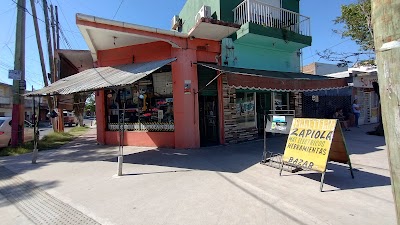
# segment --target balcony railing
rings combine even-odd
[[[299,14],[295,12],[281,8],[279,8],[254,0],[245,0],[241,3],[233,10],[234,14],[234,22],[241,25],[245,23],[250,22],[264,26],[269,27],[284,29],[303,35],[307,36],[311,36],[310,31],[310,18]]]

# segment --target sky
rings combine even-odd
[[[145,1],[135,0],[48,0],[48,5],[52,4],[58,6],[59,21],[63,35],[60,42],[62,49],[88,49],[86,44],[75,23],[75,17],[76,13],[80,13],[137,24],[165,29],[169,30],[172,17],[180,12],[186,0],[149,0]],[[349,39],[344,39],[339,35],[333,32],[333,29],[341,29],[341,25],[334,25],[333,20],[340,15],[340,9],[341,5],[354,2],[356,0],[331,0],[327,1],[317,0],[300,0],[300,14],[311,18],[312,47],[302,48],[302,64],[306,65],[313,62],[320,62],[333,63],[320,58],[317,53],[327,49],[337,52],[356,52],[360,49],[355,43]],[[1,0],[0,8],[0,83],[12,84],[12,80],[8,79],[8,70],[13,69],[14,65],[15,34],[17,9],[16,0]],[[28,88],[40,89],[44,86],[41,72],[40,63],[33,24],[33,19],[30,14],[26,14],[26,80]],[[42,45],[44,49],[46,65],[47,66],[48,57],[45,39],[45,28],[43,20],[43,13],[42,0],[35,0],[39,21],[39,28],[41,32]],[[32,12],[30,5],[30,0],[27,0],[27,11]]]

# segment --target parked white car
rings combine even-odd
[[[11,126],[12,122],[12,118],[10,117],[0,117],[0,147],[6,147],[11,144],[11,130],[12,130]],[[33,126],[30,122],[26,121],[24,121],[24,142],[32,141],[34,138],[34,130]]]

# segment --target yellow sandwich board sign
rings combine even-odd
[[[282,164],[280,173],[282,172],[283,164],[295,166],[304,169],[316,171],[322,173],[321,184],[321,192],[322,190],[323,180],[327,164],[328,161],[332,161],[349,164],[352,177],[354,178],[350,161],[340,125],[336,119],[320,119],[294,118],[289,134],[284,154],[282,160]]]

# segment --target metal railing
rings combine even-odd
[[[310,29],[310,18],[289,10],[272,6],[265,3],[254,0],[245,0],[241,3],[233,10],[234,14],[234,22],[240,25],[245,23],[250,22],[264,26],[269,27],[284,29],[303,35],[307,36],[311,36]]]

